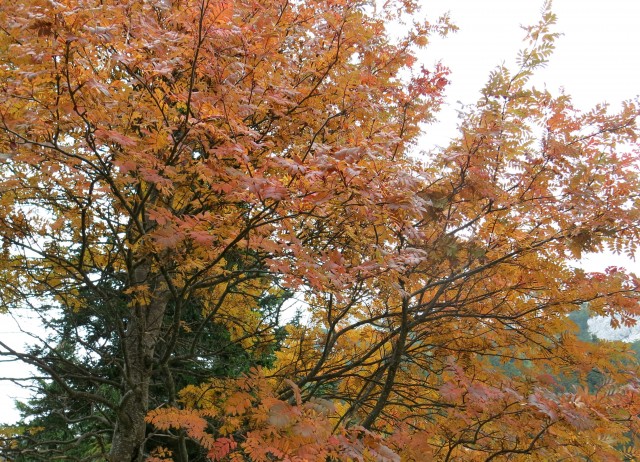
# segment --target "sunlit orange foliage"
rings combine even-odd
[[[383,444],[381,438],[362,427],[354,426],[347,429],[335,427],[336,410],[331,402],[320,398],[313,398],[303,403],[300,391],[293,382],[288,382],[295,396],[294,402],[290,403],[278,398],[260,370],[253,370],[248,376],[231,383],[213,381],[199,386],[182,389],[180,402],[188,411],[172,408],[151,410],[146,419],[158,429],[183,428],[191,438],[196,439],[209,450],[208,457],[215,461],[221,460],[266,462],[275,459],[297,461],[351,460],[392,461],[401,460],[394,452]],[[204,430],[211,418],[219,422],[218,437],[214,438]],[[240,431],[242,436],[240,445],[233,437]]]
[[[308,460],[416,461],[433,460],[617,460],[634,454],[638,423],[638,365],[623,344],[580,342],[568,314],[587,304],[592,313],[610,316],[614,324],[632,324],[639,313],[637,277],[616,267],[592,275],[575,266],[582,253],[608,249],[633,256],[639,240],[637,102],[629,101],[614,115],[603,104],[584,114],[573,107],[570,97],[533,88],[529,79],[553,51],[555,18],[547,5],[538,24],[529,28],[516,71],[501,66],[492,73],[479,101],[462,115],[460,133],[445,149],[419,154],[419,136],[435,116],[448,80],[446,67],[423,68],[416,58],[432,34],[450,31],[448,19],[418,22],[417,2],[324,0],[40,1],[0,2],[0,149],[0,223],[4,258],[0,265],[3,310],[47,305],[67,313],[90,312],[108,331],[95,341],[73,325],[67,331],[100,369],[78,363],[63,346],[46,344],[25,354],[0,341],[0,353],[37,366],[69,401],[87,402],[83,422],[93,422],[101,431],[79,431],[68,441],[26,441],[62,458],[91,439],[91,453],[108,460],[190,460],[191,454],[217,461]],[[231,371],[232,359],[208,343],[215,324],[249,359],[271,356],[261,371]],[[282,309],[293,298],[305,314],[284,326]],[[396,38],[387,31],[391,21],[404,25]],[[208,371],[227,361],[225,374]]]

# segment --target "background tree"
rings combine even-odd
[[[4,258],[0,271],[3,308],[45,311],[53,337],[23,353],[0,341],[1,353],[36,365],[48,378],[38,386],[43,394],[24,412],[49,422],[56,414],[72,425],[60,435],[31,428],[5,446],[28,461],[33,451],[70,459],[278,460],[291,459],[425,460],[565,459],[619,460],[638,431],[637,369],[631,354],[618,344],[590,345],[578,339],[567,315],[589,301],[590,311],[629,324],[638,310],[637,279],[615,267],[602,274],[587,274],[571,264],[583,252],[609,248],[633,254],[638,243],[637,106],[629,101],[620,114],[608,114],[604,106],[583,114],[572,108],[570,99],[532,88],[528,79],[553,51],[552,14],[547,7],[539,24],[531,28],[515,73],[501,66],[491,75],[480,102],[463,117],[460,136],[445,151],[416,158],[411,154],[423,123],[432,119],[446,82],[446,69],[417,67],[415,54],[432,33],[445,33],[450,27],[445,17],[436,24],[408,22],[405,37],[389,38],[384,22],[409,20],[417,5],[407,0],[378,7],[367,1],[106,2],[87,4],[70,0],[53,4],[35,1],[0,8],[1,149],[12,157],[2,165],[0,212]],[[279,310],[293,293],[309,307],[309,314],[283,329]],[[561,379],[568,376],[583,387],[566,388]]]
[[[118,378],[120,373],[118,359],[123,353],[117,350],[117,326],[125,318],[128,309],[124,300],[114,312],[99,299],[91,299],[89,293],[83,309],[75,311],[61,311],[58,317],[51,319],[44,318],[57,311],[55,307],[45,306],[37,310],[43,312],[42,324],[50,334],[49,339],[33,338],[40,343],[20,357],[25,361],[47,368],[49,374],[65,378],[67,386],[75,391],[99,395],[116,405],[120,397],[115,391],[119,386]],[[18,406],[29,428],[37,428],[37,432],[24,434],[21,443],[12,450],[28,460],[49,460],[52,456],[82,459],[102,459],[112,433],[115,417],[112,408],[85,400],[71,398],[69,390],[55,381],[39,380],[33,386],[34,398]],[[246,349],[232,339],[226,326],[210,321],[201,325],[201,304],[195,303],[185,307],[183,321],[185,331],[176,345],[173,357],[164,368],[155,372],[150,381],[150,407],[155,408],[173,402],[176,391],[190,385],[196,385],[212,377],[235,377],[248,371],[251,366],[271,364],[274,358],[273,351],[277,347],[278,329],[274,330],[275,338]],[[147,445],[152,448],[157,445],[169,448],[179,448],[188,460],[197,460],[202,451],[183,438],[166,438],[156,434]],[[261,313],[265,318],[273,316],[280,301],[274,297],[258,301]],[[112,297],[119,297],[115,290]],[[166,315],[171,316],[171,307]]]

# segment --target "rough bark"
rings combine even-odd
[[[142,462],[144,458],[144,446],[146,426],[145,417],[148,411],[149,389],[154,364],[153,359],[156,346],[160,335],[163,319],[169,298],[167,290],[158,281],[160,277],[148,278],[149,270],[136,271],[138,283],[142,284],[152,279],[152,297],[148,304],[140,303],[133,307],[122,342],[125,361],[125,371],[123,383],[123,395],[118,409],[116,425],[114,430],[111,449],[109,455],[109,462]]]

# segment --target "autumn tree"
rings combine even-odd
[[[631,353],[618,343],[590,345],[578,339],[569,314],[588,302],[591,313],[611,316],[612,322],[630,324],[638,310],[638,280],[617,267],[591,275],[571,265],[583,252],[611,249],[633,255],[638,243],[637,105],[629,101],[617,115],[600,106],[584,114],[572,107],[570,97],[532,88],[530,78],[553,51],[553,15],[546,6],[540,23],[530,28],[516,70],[500,67],[493,71],[478,103],[465,114],[458,137],[443,151],[417,155],[417,138],[436,112],[447,82],[445,67],[424,68],[415,59],[431,34],[449,31],[448,19],[419,23],[415,3],[326,0],[101,2],[31,0],[17,4],[2,0],[0,14],[0,149],[7,161],[0,166],[0,221],[4,258],[0,265],[3,309],[40,312],[54,332],[25,352],[0,340],[0,354],[36,366],[42,375],[40,419],[58,415],[69,426],[61,438],[35,427],[10,435],[2,451],[26,461],[53,455],[70,460],[352,460],[556,460],[570,456],[591,460],[619,460],[625,450],[632,458],[639,402],[636,366]],[[281,309],[292,296],[309,312],[283,328]],[[385,24],[403,22],[403,36],[390,36]]]

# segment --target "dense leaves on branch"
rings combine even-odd
[[[533,88],[529,79],[553,51],[553,14],[545,7],[540,23],[530,28],[515,71],[502,66],[493,71],[478,103],[464,112],[458,137],[444,150],[416,155],[419,136],[436,113],[448,80],[446,67],[421,68],[416,56],[432,34],[445,34],[452,28],[447,18],[421,23],[414,2],[243,0],[0,2],[0,206],[2,310],[38,313],[47,332],[23,350],[0,339],[0,355],[35,366],[34,399],[22,405],[24,423],[3,429],[2,455],[11,460],[214,461],[331,460],[393,461],[454,460],[633,460],[640,402],[636,361],[624,344],[582,341],[569,314],[588,304],[590,313],[609,316],[614,324],[632,324],[638,312],[638,279],[620,268],[590,274],[574,267],[582,253],[608,249],[633,255],[638,245],[637,103],[629,101],[614,115],[603,104],[586,113],[575,110],[569,97]],[[290,323],[282,314],[285,306],[304,311]],[[386,24],[402,23],[402,35],[389,35]]]

